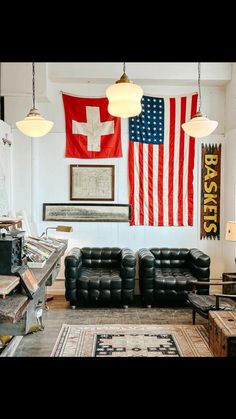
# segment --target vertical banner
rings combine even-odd
[[[214,144],[206,145],[202,144],[202,152],[201,175],[201,232],[200,234],[201,238],[220,239],[220,188],[221,166],[221,144],[219,145]]]

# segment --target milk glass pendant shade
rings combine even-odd
[[[183,130],[190,136],[200,138],[205,137],[209,135],[215,130],[218,125],[218,122],[209,119],[200,112],[197,112],[192,118],[191,120],[183,124],[182,125]]]
[[[35,107],[35,70],[34,63],[32,63],[33,86],[33,106],[30,110],[28,114],[23,120],[16,122],[16,125],[19,130],[26,135],[32,137],[40,137],[46,135],[52,128],[54,124],[52,121],[49,121],[43,118]]]
[[[199,108],[197,113],[187,122],[182,124],[183,129],[189,136],[199,138],[205,137],[209,135],[215,130],[218,125],[218,122],[216,121],[211,120],[201,113],[201,98],[200,77],[200,63],[198,63],[198,77],[199,99]]]
[[[106,93],[108,100],[108,112],[113,116],[125,118],[135,116],[141,113],[142,108],[141,105],[141,100],[143,93],[143,91],[141,87],[129,80],[125,72],[125,62],[123,65],[123,74],[120,79],[116,83],[112,85],[107,88]]]
[[[53,122],[44,119],[39,113],[37,109],[33,108],[32,108],[27,116],[23,120],[16,122],[16,125],[19,130],[26,135],[32,137],[40,137],[45,135],[51,130],[53,126]]]

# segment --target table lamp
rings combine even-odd
[[[60,226],[48,227],[46,229],[46,238],[48,238],[48,230],[52,229],[53,230],[64,232],[72,232],[73,230],[74,229],[70,226],[64,226],[58,225]]]

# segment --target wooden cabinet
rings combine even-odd
[[[212,352],[214,356],[221,357],[233,356],[236,357],[236,312],[232,311],[209,311],[209,345]]]

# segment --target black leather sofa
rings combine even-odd
[[[152,249],[143,248],[138,251],[139,267],[139,281],[141,296],[144,304],[148,306],[155,305],[186,305],[188,292],[192,290],[191,280],[209,281],[210,271],[210,257],[199,250],[195,248],[190,249],[184,248],[150,248]],[[209,294],[209,285],[202,285],[198,287],[198,294]]]
[[[106,247],[101,248],[93,247],[94,248],[86,247],[82,248],[74,248],[65,256],[65,286],[66,290],[65,294],[66,300],[70,302],[71,307],[74,308],[79,305],[89,304],[91,305],[99,303],[111,305],[122,305],[126,307],[133,301],[134,297],[135,275],[135,269],[136,261],[134,253],[131,249],[126,248]]]

